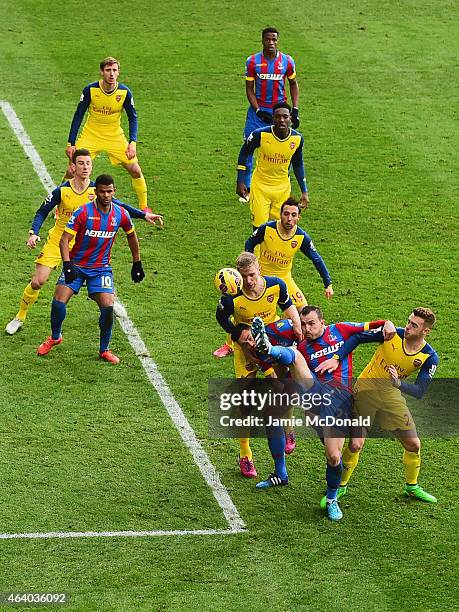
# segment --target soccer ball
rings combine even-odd
[[[220,293],[224,295],[235,295],[242,289],[243,280],[241,275],[236,268],[223,268],[217,272],[214,278],[214,282],[215,286]]]

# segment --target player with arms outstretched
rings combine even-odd
[[[35,262],[35,271],[30,282],[24,289],[19,305],[19,310],[15,317],[7,325],[5,329],[7,334],[12,335],[22,328],[29,310],[38,299],[40,291],[49,278],[52,272],[62,262],[59,247],[60,239],[68,221],[76,209],[85,204],[95,199],[95,183],[89,179],[92,169],[92,161],[88,149],[76,149],[73,154],[72,161],[72,170],[74,178],[66,181],[51,192],[37,211],[33,220],[26,245],[31,249],[36,248],[40,240],[39,232],[48,215],[56,208],[58,212],[55,224],[49,231],[47,241]],[[127,210],[132,218],[141,218],[152,224],[158,223],[162,225],[163,221],[161,216],[132,207],[114,198],[113,201]]]
[[[108,175],[99,175],[95,182],[96,200],[77,209],[67,224],[60,241],[60,248],[63,265],[63,271],[57,283],[51,310],[51,324],[52,334],[38,347],[37,354],[43,356],[48,354],[52,348],[62,342],[62,325],[66,315],[67,304],[74,294],[78,294],[82,286],[86,284],[89,297],[95,300],[100,310],[99,326],[100,330],[100,345],[99,354],[100,358],[117,365],[121,360],[109,350],[113,324],[114,286],[110,258],[112,246],[119,228],[124,228],[133,260],[131,278],[136,283],[142,281],[145,276],[140,259],[139,245],[133,224],[127,211],[112,202],[115,191],[113,178]],[[70,250],[69,245],[74,240],[74,247]]]
[[[252,253],[242,252],[237,259],[236,266],[243,279],[243,288],[234,296],[222,296],[217,307],[216,316],[218,322],[226,332],[230,334],[234,343],[234,368],[236,378],[244,378],[255,377],[258,370],[257,364],[248,358],[243,346],[248,342],[251,335],[250,328],[241,328],[240,324],[250,325],[255,317],[260,317],[266,323],[271,323],[279,319],[277,312],[277,305],[281,309],[286,317],[292,320],[294,337],[299,341],[302,336],[298,313],[289,296],[284,281],[275,277],[266,277],[261,275],[260,267],[256,256]],[[241,438],[239,463],[242,474],[247,477],[256,477],[257,473],[254,466],[252,453],[249,442],[249,438]]]
[[[252,224],[254,229],[271,220],[279,220],[281,204],[291,196],[291,186],[289,174],[289,168],[291,163],[301,192],[300,205],[303,208],[307,206],[309,201],[308,189],[305,175],[303,157],[303,148],[304,140],[302,135],[291,128],[291,107],[285,102],[273,105],[273,125],[255,130],[247,138],[240,151],[238,160],[236,192],[242,197],[249,196],[245,180],[248,159],[257,148],[259,151],[256,168],[253,174],[252,185],[250,192],[250,204]]]
[[[375,342],[380,343],[372,358],[360,375],[354,389],[354,409],[357,415],[370,418],[372,424],[376,423],[383,429],[392,433],[404,447],[403,460],[405,471],[405,484],[404,495],[429,503],[437,502],[435,497],[422,489],[418,483],[418,478],[421,462],[420,453],[421,443],[416,431],[415,423],[402,393],[421,399],[428,388],[437,368],[439,361],[437,353],[425,340],[435,323],[436,317],[429,308],[420,307],[413,310],[404,328],[396,328],[396,335],[388,341],[380,330],[358,334],[349,339],[337,352],[338,361],[328,360],[321,364],[321,372],[334,371],[360,343]],[[356,466],[368,432],[363,428],[359,435],[353,436],[343,454],[343,464],[344,468],[338,494],[339,498],[346,493],[349,480]],[[415,383],[404,382],[406,378],[417,372]]]
[[[136,155],[136,148],[138,125],[137,115],[132,94],[128,87],[118,82],[120,67],[119,61],[112,57],[107,57],[100,62],[100,70],[101,80],[91,83],[84,88],[72,121],[66,149],[66,153],[71,161],[75,148],[85,148],[89,150],[93,159],[101,152],[106,152],[113,165],[121,164],[131,176],[133,188],[137,196],[140,209],[147,209],[147,186]],[[129,143],[121,126],[121,116],[124,109],[129,119]],[[78,139],[78,132],[87,110],[88,118]],[[68,167],[66,178],[72,178],[72,166]]]

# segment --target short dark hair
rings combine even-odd
[[[98,176],[95,180],[95,186],[97,187],[100,185],[111,185],[115,186],[114,180],[112,176],[107,174],[103,174]]]
[[[318,306],[311,305],[307,305],[305,306],[304,306],[300,313],[300,315],[306,316],[312,312],[316,312],[319,319],[319,320],[323,320],[324,319],[323,314],[321,310]]]
[[[277,34],[278,38],[279,36],[279,32],[276,28],[272,27],[267,27],[262,30],[262,39],[264,38],[266,34],[271,33]]]
[[[423,319],[426,327],[431,328],[435,325],[436,317],[432,310],[428,308],[422,307],[418,307],[413,310],[413,314],[418,317]]]
[[[80,148],[75,150],[72,156],[72,162],[75,163],[76,163],[76,161],[77,157],[82,156],[90,156],[90,151],[84,148]]]
[[[291,106],[286,102],[279,102],[275,104],[274,105],[272,108],[273,116],[275,111],[276,110],[280,108],[284,108],[288,110],[291,115],[292,110]]]
[[[113,65],[116,64],[118,65],[118,69],[120,69],[120,61],[115,58],[110,56],[105,58],[100,62],[99,66],[101,71],[107,66]]]
[[[301,208],[298,200],[293,197],[289,197],[281,206],[280,211],[281,215],[285,206],[296,206],[298,209],[298,214],[301,214]]]

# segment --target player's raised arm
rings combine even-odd
[[[158,214],[147,212],[144,210],[139,209],[132,206],[113,197],[113,202],[118,205],[125,209],[129,214],[131,218],[135,218],[144,219],[148,223],[155,225],[158,223],[162,227],[164,224],[163,216]]]

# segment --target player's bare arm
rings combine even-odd
[[[298,342],[303,339],[303,335],[301,327],[301,324],[298,312],[297,307],[293,304],[287,308],[283,313],[283,317],[286,318],[291,319],[293,326],[293,332]]]
[[[69,245],[73,237],[74,236],[64,230],[64,231],[60,240],[59,245],[61,256],[63,262],[66,262],[70,260],[69,249]]]

